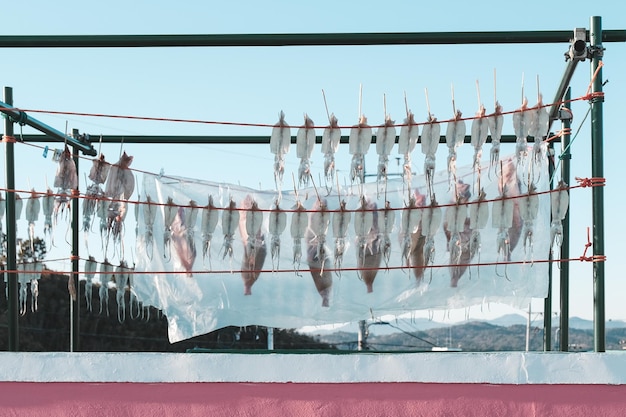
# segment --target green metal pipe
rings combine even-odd
[[[95,156],[97,153],[91,144],[82,141],[66,135],[42,122],[29,116],[25,112],[15,109],[11,104],[2,102],[0,100],[0,112],[4,113],[11,122],[30,126],[51,137],[55,142],[66,142],[76,147],[86,155]]]
[[[15,172],[14,145],[11,140],[5,140],[5,147],[6,175],[6,220],[7,250],[6,254],[7,260],[7,282],[8,304],[8,311],[7,315],[9,332],[8,337],[8,345],[9,351],[19,351],[18,292],[18,277],[16,272],[17,268],[16,255],[17,257],[15,193],[11,190],[15,190]],[[14,136],[13,123],[9,117],[5,118],[4,128],[5,136],[10,137]],[[4,87],[4,99],[8,104],[13,102],[12,87]]]
[[[560,267],[560,351],[567,352],[569,348],[569,262],[563,262]],[[568,133],[563,135],[563,139],[561,145],[561,179],[569,185],[571,174],[571,155],[569,145],[572,136]],[[560,250],[560,255],[561,259],[569,259],[570,255],[570,249],[569,245],[570,239],[570,216],[568,211],[562,223],[563,229],[563,241]],[[562,129],[567,132],[571,127],[571,119],[565,119],[562,124]],[[568,88],[565,97],[566,100],[571,99],[571,88]]]
[[[594,348],[596,352],[605,352],[605,274],[604,262],[593,262],[594,299]],[[599,95],[591,99],[591,140],[592,176],[596,178],[603,178],[603,97]],[[592,53],[591,67],[592,81],[592,94],[601,94],[602,90],[602,73],[601,64],[603,53],[601,16],[592,16],[590,27],[590,37]],[[593,211],[593,255],[605,255],[604,246],[604,187],[593,187],[592,191]]]
[[[72,198],[72,274],[69,279],[73,280],[73,284],[76,291],[76,296],[73,300],[70,296],[70,352],[76,352],[80,350],[80,302],[79,261],[79,213],[79,197]],[[74,146],[74,161],[78,173],[79,166],[78,147]],[[78,131],[74,130],[73,137],[78,137]],[[78,177],[77,189],[81,180]]]
[[[247,144],[269,144],[270,136],[177,136],[137,136],[102,135],[102,143],[148,144],[224,144],[228,145]],[[58,142],[58,140],[45,135],[29,134],[25,134],[20,136],[24,142],[43,143],[47,143]],[[503,135],[501,139],[501,143],[515,143],[516,139],[514,135]],[[341,136],[341,144],[348,144],[349,136]],[[471,143],[471,136],[465,136],[464,143]],[[316,143],[321,144],[322,140],[322,136],[316,136]],[[291,143],[296,144],[296,136],[291,136]],[[440,136],[440,143],[445,143],[445,136]],[[376,143],[376,137],[373,136],[372,143]],[[490,135],[487,140],[487,144],[491,142]],[[399,138],[396,137],[396,144]],[[528,141],[532,142],[532,138]]]
[[[286,46],[372,45],[427,45],[460,44],[562,43],[570,40],[572,32],[568,30],[558,30],[554,31],[504,31],[482,32],[419,32],[379,33],[315,33],[293,34],[182,34],[148,35],[66,35],[0,36],[0,48],[91,48],[112,47],[116,48],[127,47],[246,47],[263,46],[267,47]],[[626,42],[626,30],[610,30],[603,33],[605,42]]]

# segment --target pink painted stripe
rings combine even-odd
[[[358,417],[382,415],[407,416],[430,415],[463,416],[517,416],[540,415],[557,417],[620,416],[626,415],[626,385],[509,385],[402,383],[251,383],[48,383],[2,382],[0,386],[0,415],[27,415],[35,417],[74,416],[209,416],[224,417],[251,416],[338,416]]]

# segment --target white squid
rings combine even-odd
[[[551,235],[551,249],[556,243],[557,247],[561,247],[563,236],[563,229],[562,222],[567,213],[569,202],[568,185],[561,180],[558,184],[556,189],[551,194],[551,211],[552,217],[550,233]]]
[[[31,312],[35,312],[38,310],[39,280],[43,271],[43,264],[36,260],[32,264],[32,271],[30,279],[31,291]]]
[[[172,226],[177,215],[178,207],[175,205],[172,197],[168,197],[166,205],[163,206],[164,232],[163,238],[164,248],[164,256],[167,260],[171,259],[171,248],[172,230]]]
[[[249,252],[246,256],[250,259],[254,259],[256,263],[257,255],[257,249],[258,249],[264,246],[262,242],[263,238],[263,234],[261,232],[263,221],[263,212],[259,210],[258,203],[252,199],[249,210],[245,214],[245,227],[248,239],[248,243],[247,247]],[[256,265],[252,268],[256,270]]]
[[[276,201],[275,208],[270,211],[268,227],[271,238],[270,251],[272,262],[274,272],[279,269],[280,253],[280,237],[286,228],[287,218],[285,211],[280,209],[278,201]]]
[[[382,213],[383,216],[380,228],[380,235],[382,242],[382,250],[383,258],[387,267],[388,267],[389,262],[391,254],[391,241],[390,236],[394,228],[395,220],[395,210],[392,209],[389,201],[385,201],[385,207]]]
[[[434,192],[434,183],[433,185],[435,171],[436,153],[439,144],[440,136],[440,125],[435,117],[429,113],[427,123],[422,127],[421,144],[421,148],[422,152],[425,156],[424,171],[426,179],[427,189],[428,195],[432,196]]]
[[[513,226],[514,208],[514,201],[508,197],[507,186],[503,185],[501,188],[501,195],[499,195],[497,200],[492,203],[492,227],[498,230],[496,240],[496,245],[498,253],[498,257],[504,262],[508,262],[510,258],[511,245],[510,247],[509,229]],[[506,265],[505,268],[505,277],[509,278],[506,273]]]
[[[187,242],[189,248],[192,253],[196,253],[195,236],[195,226],[197,222],[197,218],[199,213],[199,208],[194,200],[189,201],[189,207],[186,207],[184,211],[185,211],[184,223],[185,227],[184,232],[184,236]]]
[[[209,259],[209,267],[211,267],[211,262],[210,247],[213,234],[215,231],[219,218],[219,212],[213,201],[213,196],[209,194],[207,206],[203,207],[202,212],[201,228],[202,236],[202,248],[203,260]]]
[[[489,127],[488,120],[485,116],[486,111],[484,106],[481,104],[475,118],[473,119],[471,129],[471,143],[474,148],[473,170],[476,181],[476,190],[478,190],[480,182],[481,170],[482,147],[485,143],[489,133]]]
[[[522,237],[524,244],[524,252],[528,250],[531,260],[533,256],[534,223],[538,214],[539,202],[539,198],[536,192],[536,188],[534,184],[530,184],[528,191],[528,193],[519,198],[519,208],[520,216],[523,222]]]
[[[442,221],[442,211],[433,195],[431,199],[431,204],[423,209],[421,224],[421,234],[425,237],[424,252],[424,265],[425,267],[434,263],[435,253],[435,246],[434,237],[440,228]],[[432,269],[431,271],[431,280],[432,278]]]
[[[404,156],[403,168],[403,177],[404,183],[409,190],[411,187],[412,170],[411,161],[411,154],[416,146],[419,135],[419,128],[415,121],[413,113],[409,111],[401,128],[398,141],[398,153]]]
[[[422,217],[422,211],[417,206],[415,197],[411,197],[407,206],[402,211],[400,231],[400,237],[402,241],[402,256],[403,264],[411,268],[411,253],[413,249],[412,244],[412,234],[416,232],[420,224]]]
[[[300,158],[300,163],[298,171],[298,176],[299,184],[305,186],[305,187],[309,185],[311,174],[310,167],[311,163],[310,160],[315,144],[316,136],[315,134],[314,123],[305,113],[304,120],[304,125],[299,128],[296,137],[296,149],[297,157]]]
[[[359,258],[363,258],[368,249],[371,253],[372,248],[370,247],[371,243],[369,238],[369,234],[373,226],[373,219],[374,213],[368,208],[368,204],[365,197],[361,195],[360,202],[360,207],[354,213],[354,231],[356,236]]]
[[[295,209],[292,213],[290,228],[290,234],[293,241],[293,264],[297,272],[299,270],[302,253],[302,238],[304,238],[308,224],[308,220],[306,211],[300,201],[297,201]]]
[[[108,304],[109,298],[109,284],[112,280],[114,275],[114,266],[108,262],[109,261],[105,258],[104,262],[100,264],[100,268],[99,272],[100,280],[99,297],[100,307],[99,314],[102,314],[103,310],[105,310],[108,318],[109,314]]]
[[[543,103],[541,94],[539,94],[537,104],[533,112],[535,113],[532,119],[532,123],[529,130],[529,135],[535,138],[532,153],[533,157],[532,159],[534,168],[540,173],[540,163],[546,158],[547,148],[547,142],[543,139],[547,137],[549,128],[549,115],[547,110]]]
[[[86,236],[91,228],[91,221],[92,217],[97,210],[98,201],[104,196],[104,191],[101,186],[106,182],[110,169],[110,164],[107,163],[103,154],[98,157],[93,159],[92,164],[88,178],[92,180],[93,183],[88,186],[85,194],[85,198],[83,204],[83,229]],[[87,238],[84,239],[87,243]]]
[[[329,125],[324,129],[322,137],[322,143],[321,150],[324,155],[324,173],[327,183],[333,183],[335,172],[335,164],[334,155],[337,151],[340,143],[341,135],[341,131],[338,125],[338,121],[334,114],[330,115]]]
[[[522,166],[521,162],[525,161],[528,154],[528,149],[527,138],[531,127],[535,122],[533,121],[535,114],[533,111],[529,111],[527,98],[524,97],[521,107],[514,113],[512,117],[515,136],[516,136],[516,155],[518,166]]]
[[[494,113],[488,116],[487,120],[492,141],[492,146],[490,152],[490,167],[494,167],[494,172],[496,171],[499,163],[500,147],[502,132],[504,118],[502,114],[503,107],[496,101]]]
[[[89,257],[85,262],[84,268],[85,270],[84,274],[85,280],[85,296],[87,311],[92,312],[92,290],[93,280],[95,276],[95,272],[97,271],[97,263],[93,256],[89,256]]]
[[[121,261],[115,272],[116,293],[117,311],[117,316],[119,323],[123,323],[125,320],[126,312],[126,308],[125,297],[126,289],[129,283],[129,270],[125,261]]]
[[[101,243],[103,250],[105,247],[105,240],[107,240],[107,236],[108,210],[110,203],[109,198],[104,197],[98,200],[96,208],[96,214],[100,220],[99,224],[99,228],[101,239]]]
[[[353,183],[357,178],[361,184],[364,183],[365,165],[364,155],[368,152],[372,138],[372,129],[367,123],[367,118],[363,115],[361,115],[359,123],[351,128],[349,138],[349,152],[352,156],[351,168],[350,173],[350,178]]]
[[[312,240],[308,243],[311,245],[315,245],[316,249],[316,258],[320,260],[324,260],[327,258],[326,237],[328,230],[331,215],[327,208],[327,201],[321,198],[318,202],[319,209],[311,212],[311,218],[310,225],[313,235]],[[323,274],[324,261],[322,262],[320,274]]]
[[[285,114],[281,110],[278,123],[273,127],[270,139],[270,152],[275,155],[274,166],[274,176],[276,187],[279,192],[282,188],[282,184],[285,165],[285,155],[288,153],[291,142],[290,126],[285,121]]]
[[[111,166],[109,172],[106,184],[105,193],[106,197],[113,199],[119,199],[128,200],[133,194],[135,186],[135,178],[129,168],[133,161],[133,156],[129,156],[124,152],[117,163]]]
[[[472,232],[470,240],[470,253],[478,253],[478,261],[480,264],[481,236],[480,231],[486,227],[489,217],[489,206],[486,201],[486,194],[483,188],[481,189],[475,201],[473,201],[469,208],[470,228]]]
[[[25,213],[25,217],[28,223],[31,253],[34,249],[35,227],[35,221],[37,221],[41,207],[40,198],[33,188],[31,191],[31,195],[26,204]]]
[[[381,184],[385,190],[387,178],[389,156],[395,143],[396,133],[396,129],[394,125],[395,121],[391,120],[390,115],[386,115],[384,124],[378,128],[376,135],[376,150],[379,157],[377,172],[377,188],[380,193],[380,186]]]
[[[25,315],[27,311],[27,300],[28,284],[30,280],[30,273],[26,272],[30,267],[30,263],[21,262],[17,264],[19,290],[19,311],[20,315]]]
[[[54,202],[55,198],[52,190],[48,188],[46,194],[42,198],[42,209],[44,216],[44,235],[48,234],[52,237],[52,232],[53,224],[52,219],[54,208]]]
[[[157,206],[153,203],[152,198],[148,195],[146,195],[146,201],[142,204],[143,220],[145,227],[144,240],[146,252],[149,259],[152,259],[153,254],[154,238],[154,232],[153,228],[156,217],[157,211]]]
[[[351,218],[351,213],[346,210],[346,204],[345,200],[341,200],[339,209],[332,214],[332,229],[335,240],[334,265],[336,269],[340,269],[342,265],[343,259],[347,244],[346,241],[347,233]],[[338,274],[340,275],[340,270]]]
[[[452,121],[448,122],[445,136],[447,145],[449,152],[447,160],[448,180],[450,187],[456,183],[456,172],[457,150],[463,143],[466,135],[466,124],[464,120],[462,120],[462,111],[457,110]]]
[[[468,214],[467,204],[463,203],[466,199],[458,196],[454,205],[448,206],[445,212],[445,222],[446,230],[450,235],[448,245],[448,249],[450,253],[450,265],[457,265],[461,264],[462,250],[461,233],[465,232],[465,224]]]
[[[19,194],[15,194],[15,208],[16,228],[16,233],[17,231],[17,223],[20,219],[23,207],[23,200]]]
[[[222,211],[222,220],[221,225],[224,236],[223,249],[223,259],[225,259],[227,255],[232,263],[234,236],[239,225],[240,215],[239,211],[237,210],[235,201],[231,199],[227,208]]]

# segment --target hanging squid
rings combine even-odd
[[[144,237],[144,241],[146,253],[149,259],[152,259],[153,254],[154,238],[154,232],[153,228],[156,217],[157,211],[157,206],[153,203],[152,198],[148,195],[146,195],[146,201],[141,206],[142,208],[143,220],[145,227]]]
[[[296,137],[296,147],[297,157],[300,158],[300,163],[298,171],[298,175],[299,185],[308,186],[311,175],[310,167],[311,163],[310,160],[315,144],[316,136],[315,134],[314,123],[305,113],[304,120],[305,118],[304,125],[299,128]]]
[[[563,229],[562,222],[567,213],[569,202],[568,185],[561,180],[558,184],[556,190],[551,193],[551,211],[552,217],[550,233],[551,235],[551,249],[556,243],[557,247],[561,247],[563,236]]]
[[[16,234],[17,232],[17,221],[19,221],[21,216],[23,205],[23,200],[19,194],[15,194],[15,208],[16,228]]]
[[[471,238],[470,221],[467,204],[471,195],[469,185],[460,181],[456,183],[456,195],[455,204],[447,208],[445,214],[444,230],[448,244],[448,249],[450,256],[450,263],[451,287],[457,287],[458,283],[468,266],[469,261],[473,258],[475,251],[472,251]]]
[[[478,253],[478,261],[480,264],[481,236],[480,231],[486,227],[489,217],[489,206],[486,201],[486,194],[483,188],[481,189],[475,201],[473,201],[469,208],[469,216],[470,222],[469,226],[471,230],[470,247],[470,254]]]
[[[327,183],[333,183],[335,172],[335,164],[334,155],[338,149],[341,137],[341,131],[338,125],[338,121],[334,114],[331,114],[329,120],[329,125],[324,129],[322,137],[322,143],[321,150],[324,155],[324,173]]]
[[[35,313],[38,309],[39,282],[43,271],[43,264],[36,260],[31,264],[32,272],[30,277],[31,295],[31,312]]]
[[[176,255],[178,263],[186,273],[187,277],[191,277],[197,253],[196,251],[195,242],[193,238],[195,223],[197,216],[197,207],[194,201],[189,210],[179,206],[174,219],[171,225],[171,241],[170,246]]]
[[[422,215],[422,211],[418,208],[415,197],[411,196],[408,205],[402,211],[400,231],[400,238],[402,242],[402,256],[403,264],[409,267],[413,266],[412,263],[411,255],[413,248],[412,236],[418,229]]]
[[[365,167],[364,155],[368,152],[372,138],[372,129],[367,123],[367,118],[363,115],[361,115],[358,125],[355,125],[351,128],[349,138],[349,152],[352,156],[351,168],[350,173],[350,178],[353,183],[357,178],[361,184],[364,183]]]
[[[271,238],[270,249],[273,270],[276,271],[279,269],[280,253],[280,237],[286,228],[287,218],[286,212],[280,209],[278,201],[276,201],[274,210],[270,210],[268,227]]]
[[[520,216],[523,222],[522,236],[525,253],[528,253],[532,261],[533,252],[534,223],[538,214],[539,202],[539,198],[537,194],[535,185],[531,183],[529,186],[528,193],[519,198],[518,200]]]
[[[502,114],[502,107],[496,100],[494,114],[487,116],[487,121],[492,141],[492,146],[490,152],[490,170],[492,166],[495,172],[497,169],[499,161],[500,149],[500,145],[502,134],[503,122],[504,118]]]
[[[87,188],[83,205],[83,229],[86,236],[91,227],[91,221],[92,217],[97,210],[98,201],[104,196],[104,191],[101,186],[106,182],[110,169],[110,164],[106,163],[103,153],[97,158],[93,158],[92,165],[88,178],[93,182]]]
[[[92,313],[92,290],[93,280],[95,276],[97,269],[97,263],[93,256],[89,256],[89,258],[85,262],[84,268],[85,270],[84,274],[85,280],[85,296],[87,311]]]
[[[273,127],[270,139],[270,152],[275,155],[274,166],[274,176],[276,187],[279,192],[282,188],[282,184],[285,165],[285,155],[288,153],[291,142],[290,126],[285,121],[285,114],[281,110],[278,123]]]
[[[96,214],[100,220],[99,224],[99,228],[101,239],[101,243],[103,250],[105,247],[105,241],[107,241],[108,235],[107,229],[108,217],[108,210],[110,203],[109,199],[105,197],[98,200],[96,208]]]
[[[257,203],[250,195],[247,195],[242,205],[245,210],[242,213],[240,221],[240,230],[244,247],[244,256],[242,262],[242,276],[244,287],[244,295],[252,295],[251,289],[253,285],[258,279],[261,273],[267,253],[267,249],[265,241],[265,236],[262,229],[263,219],[263,212],[259,210]]]
[[[299,200],[297,200],[295,209],[292,213],[290,228],[290,234],[293,241],[293,264],[296,270],[296,275],[299,269],[301,260],[302,253],[301,246],[302,238],[304,238],[308,223],[308,217],[305,209]]]
[[[509,233],[509,229],[513,226],[514,208],[514,201],[508,196],[508,187],[504,184],[501,188],[501,194],[499,195],[497,200],[492,203],[492,227],[498,229],[496,241],[496,245],[499,257],[502,261],[506,262],[510,260],[511,245]],[[506,265],[505,268],[505,277],[507,277],[506,272]]]
[[[385,115],[385,124],[378,128],[376,135],[376,150],[379,157],[377,173],[377,188],[380,194],[380,186],[382,185],[384,190],[386,187],[389,156],[395,143],[396,135],[396,130],[394,124],[395,122],[391,119],[389,115]]]
[[[172,197],[168,197],[167,202],[163,207],[164,231],[163,239],[164,249],[164,256],[167,260],[171,259],[171,249],[172,227],[176,217],[178,208],[175,204]]]
[[[117,163],[110,167],[104,195],[112,200],[108,208],[107,223],[107,237],[112,236],[115,242],[121,243],[123,224],[127,210],[127,202],[134,192],[135,184],[135,178],[129,168],[133,161],[133,157],[128,155],[124,152]]]
[[[194,200],[190,200],[189,207],[185,208],[184,224],[185,228],[184,232],[186,240],[189,247],[193,252],[196,252],[195,239],[195,226],[197,222],[198,212],[199,214],[199,208]]]
[[[35,221],[37,221],[41,207],[40,197],[36,194],[34,189],[31,190],[31,195],[26,204],[25,217],[28,223],[29,233],[30,247],[32,252],[34,250],[35,226]]]
[[[515,136],[516,136],[516,155],[518,164],[518,168],[524,162],[528,154],[528,148],[527,139],[531,126],[535,123],[533,119],[535,115],[534,111],[529,111],[527,98],[524,97],[521,107],[514,113],[512,117]]]
[[[482,148],[485,143],[489,133],[488,120],[485,116],[486,111],[483,105],[481,104],[475,118],[473,119],[471,129],[471,143],[474,148],[474,155],[473,164],[474,176],[476,179],[476,184],[480,183],[481,169]],[[480,187],[477,184],[476,190]]]
[[[404,155],[403,168],[403,177],[404,183],[409,190],[411,187],[412,168],[411,163],[411,154],[416,146],[419,135],[419,130],[418,126],[415,122],[413,113],[409,111],[404,121],[400,131],[398,142],[398,154]]]
[[[67,208],[69,212],[70,202],[70,197],[73,190],[77,189],[78,184],[77,169],[71,153],[67,145],[64,150],[58,155],[58,165],[54,180],[54,184],[53,186],[57,188],[57,193],[53,210],[54,214],[55,222],[59,214],[65,212],[63,211]]]
[[[305,238],[307,246],[307,260],[315,286],[319,294],[322,298],[322,307],[328,307],[332,284],[332,275],[328,270],[330,266],[328,251],[325,246],[325,238],[330,219],[330,213],[326,209],[326,201],[318,198],[309,217],[309,223],[305,233]]]
[[[346,210],[346,204],[345,200],[341,200],[339,209],[332,214],[332,229],[335,240],[334,265],[335,269],[340,269],[343,261],[343,256],[345,252],[347,243],[346,242],[347,233],[351,218],[351,213]],[[338,272],[339,276],[341,273],[339,270]]]
[[[209,259],[209,267],[211,267],[211,262],[210,247],[213,234],[215,231],[219,218],[219,212],[213,202],[213,196],[209,194],[207,206],[203,207],[202,212],[201,228],[202,236],[202,248],[203,260]]]
[[[103,310],[105,310],[108,318],[109,314],[108,304],[109,298],[109,284],[112,280],[114,275],[114,266],[107,261],[109,260],[105,258],[104,262],[100,266],[100,287],[98,292],[99,296],[100,307],[99,314],[102,314]]]
[[[28,288],[27,286],[30,280],[30,272],[26,272],[30,269],[30,263],[22,262],[17,264],[19,290],[19,311],[20,315],[25,315],[27,311],[27,296]]]
[[[385,265],[388,267],[391,254],[391,241],[390,236],[393,230],[395,222],[395,210],[392,209],[389,201],[386,201],[384,210],[382,212],[382,219],[380,228],[379,233],[379,240],[383,241],[381,242],[382,250],[382,254],[385,261]]]
[[[117,310],[117,314],[118,322],[122,324],[125,320],[126,308],[125,298],[126,288],[129,283],[129,271],[127,265],[125,261],[121,261],[115,272],[116,294]]]
[[[434,180],[436,153],[439,144],[440,136],[440,125],[435,117],[429,113],[427,122],[423,126],[421,138],[421,148],[422,152],[425,156],[424,171],[426,179],[427,189],[427,193],[432,198],[434,191]]]
[[[231,199],[227,208],[222,211],[222,220],[221,225],[224,236],[223,249],[223,260],[227,255],[232,263],[233,253],[233,249],[234,235],[238,227],[240,219],[240,214],[236,207],[236,203]]]
[[[435,246],[434,237],[440,228],[442,221],[442,211],[433,195],[431,199],[431,204],[423,209],[421,224],[421,234],[425,237],[424,250],[424,266],[432,265],[434,263],[435,255]],[[432,269],[431,271],[431,280],[432,278]]]
[[[52,228],[53,226],[52,219],[54,207],[54,197],[52,189],[47,189],[46,194],[42,196],[42,209],[44,216],[44,237],[46,233],[52,237]]]
[[[547,148],[547,142],[543,139],[547,137],[549,128],[549,115],[547,110],[543,103],[541,94],[539,94],[537,104],[533,112],[535,113],[531,121],[532,123],[529,130],[529,135],[534,137],[534,142],[532,154],[533,167],[540,173],[540,163],[546,158]]]
[[[381,250],[381,243],[379,227],[379,213],[375,202],[365,199],[365,197],[361,197],[361,204],[358,210],[355,211],[354,227],[357,238],[357,266],[360,272],[361,279],[364,281],[368,293],[373,292],[373,284],[379,268],[383,254]]]
[[[448,179],[449,187],[456,183],[456,172],[457,150],[463,143],[466,135],[466,124],[464,120],[462,120],[462,112],[457,109],[453,119],[448,123],[445,136],[447,145],[449,152],[447,160]]]

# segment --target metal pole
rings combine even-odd
[[[70,351],[73,352],[79,351],[80,341],[80,301],[79,268],[79,199],[76,195],[72,200],[72,274],[70,278],[73,282],[75,290],[75,299],[70,298],[70,312],[71,342]],[[74,155],[73,158],[78,173],[79,166],[78,147],[74,145],[73,150]],[[73,130],[73,137],[78,138],[78,130]],[[80,181],[79,177],[77,184],[77,190]]]
[[[359,328],[358,326],[357,346],[357,350],[360,351],[367,350],[367,325],[365,320],[360,320],[358,323]]]
[[[596,178],[603,178],[603,118],[602,75],[601,64],[603,53],[601,16],[592,16],[590,27],[590,40],[592,56],[591,63],[591,75],[596,77],[592,80],[592,92],[594,96],[591,101],[591,138],[592,176]],[[604,262],[593,262],[594,297],[594,347],[596,352],[605,352],[605,289]],[[604,200],[603,187],[593,187],[592,191],[593,211],[593,255],[604,255]]]
[[[14,149],[13,137],[14,133],[13,126],[13,121],[7,117],[4,124],[5,138],[6,180],[6,223],[7,245],[7,259],[8,313],[8,324],[9,334],[8,347],[10,351],[19,351],[18,294],[18,284],[16,256],[16,224],[15,193],[11,190],[15,190],[15,172]],[[12,87],[4,87],[4,99],[8,104],[13,102]]]
[[[559,343],[561,352],[568,352],[569,343],[569,262],[565,262],[560,265],[560,335]],[[562,141],[561,146],[562,150],[561,155],[561,180],[569,185],[570,179],[571,155],[569,146],[571,138],[570,132],[562,135]],[[563,229],[563,241],[560,250],[560,255],[561,259],[569,259],[570,255],[569,245],[570,239],[570,217],[568,211],[562,223]],[[565,118],[562,123],[562,127],[563,131],[568,132],[571,127],[571,118]],[[568,88],[565,97],[566,101],[571,99],[571,88]],[[569,103],[564,106],[569,108]]]
[[[571,31],[557,30],[553,31],[504,31],[482,32],[418,32],[378,33],[313,33],[279,34],[191,34],[157,35],[48,35],[26,36],[0,36],[0,48],[96,48],[111,47],[115,48],[138,47],[250,47],[259,46],[266,47],[287,46],[386,45],[423,45],[464,44],[561,43],[568,42],[571,37]],[[605,42],[626,42],[626,30],[610,30],[604,32]]]
[[[42,122],[29,116],[25,112],[15,109],[10,103],[0,102],[0,112],[6,114],[12,121],[12,122],[30,126],[46,134],[55,139],[56,142],[61,142],[68,143],[76,147],[87,155],[96,156],[96,151],[91,144],[66,135]]]
[[[267,349],[271,351],[274,350],[274,328],[272,327],[267,327]]]

